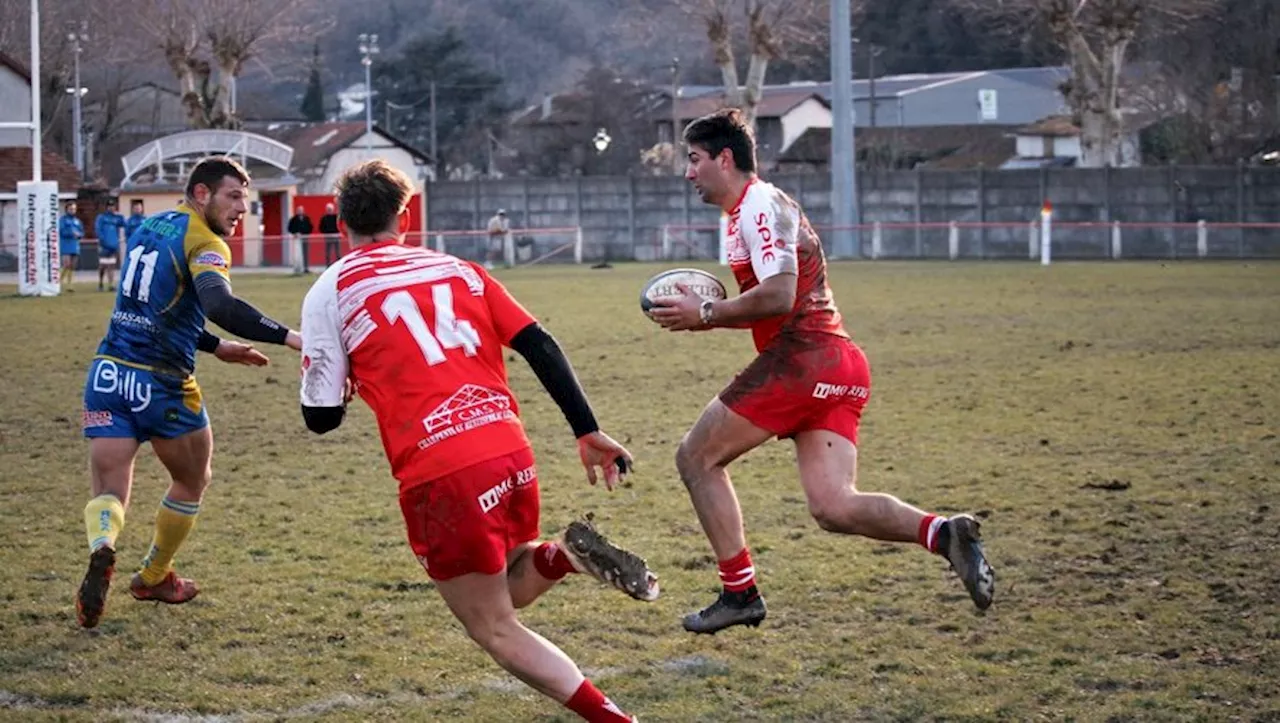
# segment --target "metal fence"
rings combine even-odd
[[[855,231],[859,256],[866,259],[1042,259],[1042,239],[1048,238],[1051,257],[1066,259],[1181,259],[1280,258],[1280,223],[1247,223],[1069,222],[1054,221],[1052,216],[1025,222],[877,222],[849,227]],[[720,258],[721,227],[713,225],[672,225],[664,227],[656,240],[639,255],[663,260],[712,260]],[[820,237],[828,236],[840,227],[814,226]],[[585,244],[587,258],[593,257],[590,241]]]
[[[1056,221],[1052,217],[1023,222],[875,222],[853,226],[860,259],[934,259],[943,260],[1020,259],[1041,260],[1043,239],[1047,238],[1052,259],[1103,260],[1138,259],[1280,259],[1280,223],[1241,223],[1197,221],[1193,223]],[[405,243],[428,246],[475,262],[509,260],[517,264],[593,263],[606,260],[715,261],[721,259],[721,225],[669,225],[627,247],[607,242],[580,227],[512,229],[509,246],[490,252],[490,240],[484,231],[434,231],[408,234]],[[301,261],[305,249],[306,271],[322,270],[328,262],[351,249],[345,239],[327,250],[324,237],[311,235],[302,244],[285,235],[232,240],[234,267],[304,269]],[[97,243],[83,242],[78,269],[97,269]],[[0,273],[17,269],[17,247],[0,245]],[[827,238],[839,227],[814,225],[820,237]]]
[[[850,234],[833,234],[830,179],[824,174],[774,174],[767,179],[793,197],[822,235],[828,255],[871,257],[871,235],[878,221],[883,258],[949,258],[953,234],[957,237],[957,258],[1025,258],[1031,226],[1040,224],[1041,208],[1051,203],[1056,230],[1052,246],[1065,257],[1108,258],[1118,222],[1121,258],[1181,258],[1198,255],[1198,221],[1207,224],[1207,257],[1280,257],[1280,239],[1273,224],[1280,223],[1280,168],[1260,167],[1167,167],[1110,169],[950,170],[859,170],[858,179],[859,238],[853,246],[842,245]],[[714,259],[715,229],[721,210],[702,202],[682,177],[597,177],[519,178],[432,182],[426,189],[428,230],[483,229],[489,216],[501,207],[514,224],[535,228],[570,226],[582,227],[585,260],[662,259],[664,242],[693,247],[711,246],[693,256]],[[673,229],[681,229],[686,238],[668,238]]]

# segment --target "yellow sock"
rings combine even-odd
[[[155,534],[149,553],[143,561],[143,569],[141,575],[143,584],[150,586],[160,583],[170,571],[174,557],[195,524],[200,503],[176,501],[166,497],[157,512]]]
[[[104,494],[90,500],[83,511],[88,542],[91,553],[104,546],[114,548],[116,540],[124,525],[125,510],[119,499],[112,494]]]

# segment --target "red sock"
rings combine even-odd
[[[559,580],[568,574],[577,572],[567,556],[557,543],[547,542],[538,546],[534,551],[534,565],[539,574],[550,580]]]
[[[593,685],[591,681],[585,679],[570,699],[565,703],[566,707],[590,723],[630,723],[633,719],[619,708]]]
[[[921,521],[918,532],[918,542],[927,550],[932,553],[937,553],[938,531],[942,524],[946,522],[946,518],[938,515],[931,514],[927,514]]]
[[[744,547],[738,554],[727,560],[718,561],[720,579],[725,590],[731,592],[742,592],[756,585],[753,565],[748,549]]]

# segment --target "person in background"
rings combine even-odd
[[[122,232],[125,226],[125,219],[118,211],[118,202],[114,199],[110,199],[107,204],[107,209],[96,216],[94,224],[95,234],[98,240],[99,251],[98,270],[98,291],[115,290],[115,271],[118,266]]]
[[[77,205],[75,201],[70,201],[64,205],[64,212],[59,221],[59,240],[61,259],[60,282],[68,292],[73,291],[71,285],[74,280],[74,275],[81,249],[81,242],[84,236],[84,227],[77,215]]]
[[[309,273],[307,247],[307,238],[313,231],[313,225],[303,206],[296,206],[294,215],[288,222],[287,231],[291,238],[294,255],[294,270],[298,273]]]
[[[325,215],[320,219],[319,231],[324,237],[324,250],[326,267],[337,261],[341,257],[340,246],[340,240],[338,224],[338,219],[333,202],[325,205]]]
[[[498,209],[494,216],[489,219],[487,229],[489,243],[486,250],[485,269],[492,269],[494,265],[494,259],[505,260],[505,249],[511,233],[510,222],[505,213],[505,209]]]
[[[130,203],[131,213],[125,222],[125,229],[124,241],[127,249],[128,240],[141,225],[145,219],[144,208],[144,202],[139,199],[135,199]]]

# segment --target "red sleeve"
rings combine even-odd
[[[536,319],[513,297],[499,281],[490,276],[482,266],[472,264],[485,280],[485,299],[489,309],[494,328],[504,345],[508,345],[512,337],[531,324],[536,323]]]

